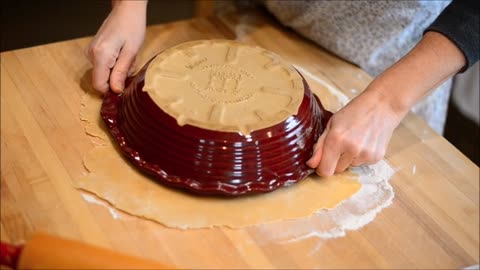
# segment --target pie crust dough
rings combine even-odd
[[[287,188],[282,188],[270,193],[251,196],[232,198],[206,197],[193,195],[174,189],[169,188],[155,182],[141,173],[129,163],[107,138],[102,145],[93,149],[84,156],[84,163],[89,172],[75,181],[77,188],[93,193],[106,200],[118,209],[136,216],[156,221],[170,227],[186,229],[219,226],[238,228],[280,220],[307,217],[323,208],[332,208],[358,191],[362,185],[358,182],[358,175],[351,172],[347,172],[327,178],[320,178],[313,175],[302,181]],[[105,130],[100,119],[99,113],[102,101],[100,97],[91,93],[87,93],[83,100],[81,116],[87,123],[87,133],[96,137],[105,138]]]
[[[302,101],[304,93],[304,85],[301,77],[293,67],[279,56],[265,49],[227,40],[199,40],[180,44],[161,53],[151,62],[146,72],[143,90],[147,92],[157,105],[165,112],[177,120],[179,125],[187,124],[206,129],[219,131],[238,132],[246,135],[255,130],[266,128],[282,122],[290,116],[296,114]]]

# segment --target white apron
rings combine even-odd
[[[268,0],[264,2],[268,10],[278,18],[281,22],[335,54],[350,62],[355,63],[372,76],[377,76],[407,53],[422,37],[423,32],[451,1],[297,1],[276,1]],[[452,81],[448,80],[415,106],[412,110],[425,120],[433,128],[439,133],[443,133]]]

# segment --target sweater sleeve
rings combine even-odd
[[[456,45],[463,53],[467,62],[465,66],[460,72],[462,72],[479,60],[479,52],[480,48],[479,39],[479,4],[474,0],[454,0],[451,4],[445,8],[441,14],[437,18],[425,31],[433,31],[441,33],[455,43]]]

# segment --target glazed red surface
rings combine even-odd
[[[167,185],[180,188],[197,193],[206,194],[238,195],[273,191],[277,188],[299,182],[314,171],[304,164],[312,154],[313,146],[332,114],[325,110],[318,99],[312,93],[304,79],[304,96],[297,115],[291,116],[286,120],[274,126],[252,132],[248,137],[237,133],[212,131],[188,125],[179,126],[176,120],[161,110],[146,92],[142,91],[147,63],[141,71],[126,83],[127,87],[121,96],[110,92],[104,98],[101,114],[111,133],[123,152],[136,167],[152,176],[154,180]]]

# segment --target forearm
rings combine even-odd
[[[123,5],[121,6],[126,6],[129,8],[139,9],[143,9],[146,11],[148,0],[112,0],[112,9],[118,6]]]
[[[462,69],[466,62],[464,55],[453,42],[441,34],[434,32],[427,32],[419,43],[405,56],[376,78],[366,89],[365,94],[376,96],[379,101],[389,103],[395,112],[400,115],[405,115],[410,109],[414,105],[436,87]]]
[[[442,34],[450,39],[463,53],[467,61],[467,63],[463,71],[470,66],[479,60],[479,44],[480,28],[478,3],[473,0],[453,0],[442,12],[438,17],[425,31],[434,31]]]

